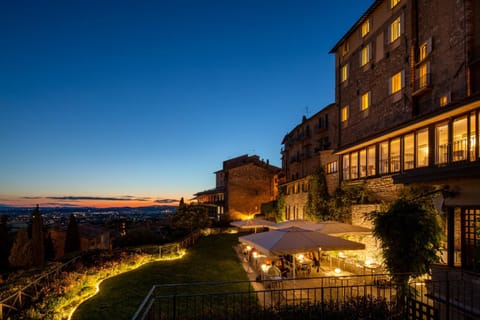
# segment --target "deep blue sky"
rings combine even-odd
[[[374,1],[245,0],[71,1],[16,0],[0,2],[0,205],[13,197],[71,197],[92,197],[103,197],[168,199],[189,198],[195,193],[215,186],[214,172],[220,169],[224,160],[244,154],[256,154],[277,166],[281,165],[281,142],[284,136],[300,122],[303,115],[310,116],[334,100],[334,56],[327,53]]]

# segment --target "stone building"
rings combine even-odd
[[[280,168],[270,165],[268,161],[263,161],[257,156],[242,155],[238,157],[224,161],[222,170],[215,172],[216,176],[216,188],[200,192],[195,194],[195,198],[198,203],[210,208],[210,213],[218,219],[221,219],[224,215],[229,220],[234,220],[245,219],[259,213],[260,213],[261,204],[276,200],[278,192],[278,176],[280,172]]]
[[[318,172],[320,168],[324,168],[327,190],[331,195],[338,185],[338,156],[334,155],[332,151],[337,146],[337,113],[335,104],[331,104],[309,118],[304,116],[301,123],[299,124],[283,138],[282,145],[282,168],[285,181],[281,184],[285,197],[285,217],[287,220],[302,219],[306,219],[306,208],[309,189],[310,191],[310,177]]]
[[[339,115],[338,148],[336,152],[340,157],[340,179],[348,184],[363,181],[384,200],[392,200],[403,185],[422,184],[441,186],[457,192],[455,196],[445,192],[443,204],[447,237],[445,266],[434,269],[434,275],[451,273],[450,278],[466,279],[475,278],[479,281],[480,261],[480,158],[479,150],[480,112],[480,2],[473,0],[456,1],[400,0],[374,1],[370,7],[330,51],[335,54],[336,72],[336,101]],[[480,316],[464,301],[457,302],[465,309],[450,307],[450,318]]]

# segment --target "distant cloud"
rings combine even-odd
[[[45,197],[46,199],[57,200],[61,200],[80,201],[84,200],[103,201],[148,201],[148,199],[146,198],[137,198],[132,196],[114,197],[103,197],[83,196],[53,196],[49,197]],[[31,199],[34,197],[30,197],[26,199]]]
[[[154,203],[163,204],[169,204],[179,202],[179,200],[173,199],[159,199],[154,201],[156,202]]]
[[[67,203],[54,202],[51,202],[47,203],[42,203],[43,206],[61,207],[83,207],[77,204]]]
[[[75,196],[62,196],[60,197],[23,197],[23,199],[32,200],[42,199],[59,200],[80,201],[84,200],[103,201],[149,201],[149,199],[147,198],[141,198],[132,196],[110,197],[97,197]]]

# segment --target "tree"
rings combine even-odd
[[[11,266],[15,267],[19,267],[23,268],[32,266],[33,262],[32,247],[32,241],[29,239],[27,229],[19,229],[9,257],[9,262]]]
[[[419,189],[411,190],[405,192],[384,211],[373,213],[371,217],[374,226],[373,235],[381,240],[381,246],[387,270],[392,274],[392,279],[397,286],[400,300],[409,294],[408,283],[410,277],[417,277],[428,273],[432,264],[440,260],[438,253],[440,248],[442,233],[440,218],[431,201],[431,191],[429,196],[411,196],[418,193]]]
[[[80,236],[79,231],[78,224],[74,215],[72,213],[70,216],[69,223],[67,229],[65,243],[65,254],[77,251],[81,250],[80,249]]]
[[[10,241],[7,222],[8,222],[8,215],[2,215],[0,219],[0,270],[8,268],[9,262],[8,263],[8,258],[10,253],[11,245],[11,241]]]
[[[329,198],[326,183],[324,169],[320,169],[313,174],[308,177],[309,186],[306,207],[306,214],[309,219],[313,221],[320,220],[324,220],[323,217],[328,216],[328,211],[327,202]]]
[[[32,241],[33,261],[33,265],[38,266],[42,266],[45,261],[44,235],[43,228],[43,221],[42,216],[40,212],[38,204],[37,204],[36,208],[33,212],[31,222],[32,220]]]
[[[208,216],[207,210],[205,207],[193,205],[184,205],[178,208],[177,213],[171,217],[171,227],[178,229],[186,230],[190,232],[210,226],[211,222]]]
[[[278,222],[282,222],[286,220],[286,216],[285,199],[285,188],[283,186],[279,191],[279,192],[276,205],[276,221]]]
[[[54,259],[55,257],[55,250],[52,238],[51,239],[51,234],[49,231],[45,240],[44,244],[45,252],[45,260],[47,260],[49,261]]]

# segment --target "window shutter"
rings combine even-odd
[[[401,88],[403,89],[405,86],[405,70],[402,70],[401,73]]]
[[[391,29],[391,24],[389,24],[387,28],[387,32],[386,35],[387,41],[386,41],[388,44],[392,42]]]
[[[405,22],[404,24],[405,18],[404,14],[403,12],[400,16],[400,30],[401,30],[400,34],[403,35],[405,31]]]
[[[368,60],[370,61],[372,60],[372,56],[373,48],[372,43],[369,43],[368,48],[369,57]]]
[[[427,55],[429,55],[431,53],[432,49],[432,37],[430,37],[427,41]]]
[[[388,80],[388,94],[391,95],[392,93],[392,77],[389,77]]]
[[[372,107],[371,106],[371,91],[369,91],[368,94],[368,108]]]

